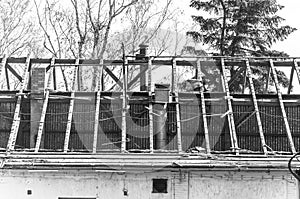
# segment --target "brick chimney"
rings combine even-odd
[[[31,73],[31,97],[30,101],[31,111],[30,134],[30,148],[34,148],[35,146],[38,130],[40,117],[41,117],[42,108],[44,99],[45,84],[46,76],[46,69],[41,67],[34,67],[36,68],[32,68]],[[42,140],[41,147],[43,147],[43,142]]]

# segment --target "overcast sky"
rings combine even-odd
[[[279,42],[273,45],[273,49],[276,50],[283,51],[287,53],[291,56],[298,57],[300,57],[300,4],[300,0],[277,0],[278,3],[286,7],[277,14],[282,17],[286,19],[286,20],[285,24],[289,25],[298,29],[298,30],[293,33],[285,40],[281,42]],[[196,9],[192,8],[189,7],[190,1],[191,0],[176,0],[175,3],[178,8],[183,10],[182,19],[188,23],[190,23],[191,19],[191,15],[196,13]]]

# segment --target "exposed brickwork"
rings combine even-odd
[[[46,72],[45,68],[33,68],[31,74],[31,91],[34,92],[43,92],[45,88],[45,80]]]

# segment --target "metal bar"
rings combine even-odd
[[[149,58],[148,63],[148,90],[150,99],[149,104],[149,135],[150,149],[150,153],[153,153],[154,149],[154,133],[153,114],[152,94],[152,62],[153,58]]]
[[[264,154],[267,154],[267,149],[264,134],[261,119],[259,111],[259,109],[255,92],[255,88],[253,83],[252,74],[251,68],[249,64],[249,60],[245,60],[246,64],[247,76],[249,81],[249,85],[252,97],[253,103],[254,108],[256,116],[258,127],[260,137],[263,150]]]
[[[11,130],[7,146],[7,153],[10,153],[10,151],[14,150],[15,145],[19,128],[20,122],[20,116],[21,104],[22,100],[23,92],[27,86],[28,80],[27,82],[29,72],[28,70],[30,66],[31,62],[29,56],[26,60],[25,65],[25,69],[22,80],[21,85],[21,87],[17,95],[17,100],[14,114],[13,121],[11,128]]]
[[[178,152],[181,153],[182,151],[182,145],[181,128],[180,110],[180,108],[178,92],[177,72],[176,59],[173,59],[172,64],[172,88],[175,96],[176,108],[176,112],[177,130],[177,142]]]
[[[122,130],[121,147],[121,152],[123,152],[123,154],[126,150],[126,143],[127,125],[127,118],[126,120],[127,114],[127,78],[128,78],[127,73],[128,61],[126,57],[125,56],[123,57],[124,61],[122,69],[123,79],[123,89],[122,112]]]
[[[64,143],[64,147],[63,150],[65,154],[68,150],[70,136],[72,123],[73,114],[74,106],[75,91],[77,74],[78,71],[79,59],[76,59],[75,67],[72,81],[71,96],[69,108],[67,124],[66,130]]]
[[[99,116],[101,100],[101,88],[102,88],[101,84],[102,80],[103,64],[103,59],[101,59],[100,62],[100,68],[99,72],[97,93],[96,102],[95,120],[94,127],[93,147],[92,152],[95,153],[96,153],[97,149],[98,130],[99,126]]]
[[[233,153],[234,151],[237,155],[239,153],[238,150],[238,145],[236,133],[235,124],[233,114],[232,104],[231,100],[232,96],[230,94],[228,83],[225,71],[225,67],[224,60],[225,59],[221,58],[221,74],[223,78],[225,93],[226,91],[226,97],[228,109],[228,114],[227,116],[229,120],[229,129],[231,132],[232,147]]]
[[[270,58],[269,62],[273,76],[273,78],[275,85],[279,102],[280,107],[281,109],[282,115],[284,122],[288,139],[290,146],[291,149],[293,154],[297,153],[296,152],[293,140],[291,133],[290,127],[288,122],[286,113],[283,101],[282,96],[279,85],[277,74],[276,70],[274,66],[272,58],[271,60]]]
[[[201,103],[202,117],[204,129],[205,142],[206,150],[207,154],[210,154],[211,152],[209,138],[208,126],[206,112],[205,98],[204,93],[204,89],[203,80],[201,74],[201,68],[200,59],[198,59],[197,62],[197,76],[201,83],[200,90],[200,97]]]
[[[292,85],[294,84],[292,84],[294,76],[295,65],[293,65],[291,69],[290,77],[289,84],[287,92],[287,94],[290,94],[291,93]]]
[[[43,130],[44,128],[45,118],[48,105],[49,97],[50,92],[49,91],[51,83],[51,79],[53,71],[53,67],[51,67],[49,73],[48,81],[47,84],[47,88],[45,90],[45,98],[43,104],[41,117],[39,123],[38,131],[37,136],[35,147],[35,150],[33,151],[37,152],[39,151],[41,143]],[[54,57],[51,61],[51,66],[54,65],[55,59]]]

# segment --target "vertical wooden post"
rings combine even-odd
[[[96,153],[97,149],[98,130],[99,126],[99,116],[101,100],[101,94],[102,84],[101,86],[102,81],[103,63],[103,59],[101,59],[100,62],[100,70],[97,71],[99,71],[98,84],[96,102],[96,106],[94,122],[94,132],[93,143],[93,147],[92,152],[95,153]]]
[[[177,142],[178,152],[181,153],[182,151],[182,143],[181,130],[181,126],[180,109],[179,99],[178,90],[177,73],[177,65],[175,57],[172,61],[172,88],[175,95],[176,110],[176,114],[177,130]]]
[[[251,91],[254,108],[256,116],[258,127],[259,132],[262,146],[264,154],[267,154],[267,149],[265,141],[265,139],[262,126],[259,110],[259,109],[255,92],[255,88],[253,82],[252,75],[252,71],[249,62],[249,60],[246,60],[246,69],[249,82],[250,91]]]
[[[296,152],[293,140],[291,133],[290,127],[288,121],[285,109],[279,84],[276,70],[274,66],[272,58],[271,60],[270,58],[269,62],[273,76],[273,78],[275,85],[279,102],[280,107],[281,109],[282,115],[284,122],[287,134],[288,139],[292,153],[295,154]]]
[[[127,57],[126,58],[124,54],[123,59],[123,65],[122,69],[123,79],[123,89],[122,112],[122,130],[121,151],[123,154],[126,150],[126,143],[127,125],[127,111],[128,107],[127,100],[127,82],[128,74],[127,76],[128,70],[127,71],[128,66],[128,62]]]
[[[17,100],[14,114],[13,121],[9,138],[7,145],[7,153],[10,153],[10,151],[14,150],[15,145],[19,128],[20,122],[20,117],[21,103],[25,88],[27,88],[29,70],[31,62],[31,60],[29,56],[26,60],[25,66],[25,70],[23,76],[21,84],[21,87],[17,95]]]
[[[41,118],[40,118],[38,130],[36,142],[34,151],[37,152],[39,151],[42,138],[43,128],[44,130],[44,125],[48,104],[50,92],[49,91],[51,84],[51,80],[54,66],[55,60],[55,58],[52,58],[50,65],[49,75],[46,89],[45,90],[45,98],[43,104]]]
[[[200,97],[201,103],[202,117],[204,129],[205,142],[206,150],[207,154],[210,154],[211,152],[209,139],[208,126],[206,112],[205,98],[204,93],[204,87],[203,80],[201,74],[201,63],[199,58],[197,61],[197,76],[201,83],[200,88]]]
[[[69,145],[69,141],[70,137],[72,122],[73,114],[75,98],[76,81],[78,69],[79,63],[79,59],[76,59],[76,60],[73,77],[72,82],[71,92],[70,101],[68,116],[66,131],[65,136],[63,152],[66,153],[67,153]]]
[[[153,58],[151,57],[149,57],[148,64],[148,84],[149,102],[149,135],[150,149],[150,153],[153,153],[154,151],[154,135],[153,130],[154,132],[153,116],[153,112],[152,95],[152,62]]]
[[[229,128],[231,137],[232,147],[233,152],[234,152],[239,155],[239,151],[236,132],[234,119],[233,114],[232,104],[231,101],[232,97],[230,94],[228,83],[225,71],[225,67],[224,58],[221,58],[221,73],[224,84],[224,88],[226,93],[226,97],[228,109],[228,113],[227,115],[229,122]]]

